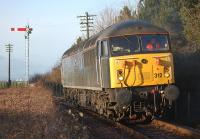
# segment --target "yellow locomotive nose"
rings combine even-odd
[[[110,69],[111,87],[114,88],[126,87],[137,86],[148,86],[165,84],[174,83],[173,68],[173,62],[172,55],[169,53],[161,53],[157,54],[144,54],[132,55],[115,57],[111,57],[110,60]]]

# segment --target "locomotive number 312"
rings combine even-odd
[[[162,78],[162,73],[154,73],[154,78]]]

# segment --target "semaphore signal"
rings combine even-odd
[[[25,28],[27,27],[23,28],[13,28],[15,27],[11,28],[11,31],[22,31],[23,32],[28,31],[32,31],[32,28]]]
[[[22,27],[16,28],[14,27],[10,28],[11,32],[25,32],[25,40],[27,40],[27,42],[25,46],[25,53],[26,51],[25,55],[25,59],[26,71],[25,69],[26,73],[25,71],[27,86],[29,83],[29,54],[30,40],[30,34],[32,33],[33,29],[29,27],[31,26],[27,25],[26,27]]]

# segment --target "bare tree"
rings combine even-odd
[[[137,19],[137,15],[136,10],[134,10],[130,2],[128,0],[121,9],[120,11],[116,10],[112,9],[114,8],[107,7],[98,15],[95,21],[94,28],[93,34],[94,32],[94,34],[101,31],[110,26],[114,24],[115,23],[130,19]]]
[[[110,26],[118,21],[116,20],[118,15],[118,12],[112,8],[108,8],[108,7],[104,9],[97,17],[95,21],[94,33],[96,33],[100,31],[101,31],[109,26]]]

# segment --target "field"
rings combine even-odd
[[[72,122],[74,127],[76,124],[72,117],[66,116],[67,111],[63,110],[61,114],[59,109],[54,102],[51,90],[45,89],[44,87],[36,86],[28,88],[21,87],[6,89],[1,89],[0,92],[0,139],[14,139],[29,139],[34,138],[38,139],[45,138],[52,139],[61,138],[71,138],[74,132],[82,133],[79,131],[75,130],[70,126],[69,122]],[[76,133],[76,137],[79,137],[79,134]],[[80,126],[79,122],[76,123]]]

